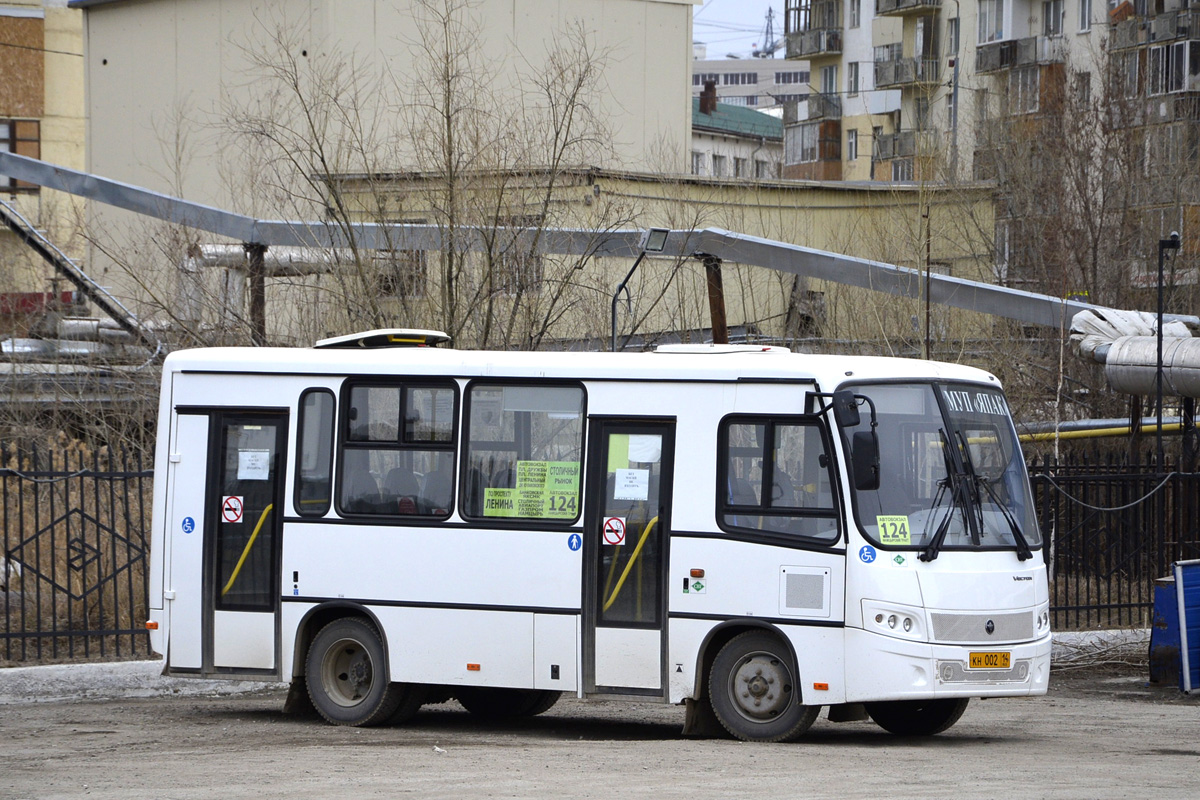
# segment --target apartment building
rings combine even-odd
[[[780,106],[786,103],[803,102],[809,91],[810,76],[807,64],[772,58],[728,59],[707,59],[703,57],[704,45],[696,45],[697,56],[692,63],[692,96],[697,99],[710,81],[715,87],[718,103],[760,109]]]
[[[806,178],[907,181],[972,176],[977,137],[999,115],[1035,112],[1044,94],[1055,92],[1065,79],[1066,61],[1084,65],[1098,58],[1107,26],[1108,8],[1098,0],[980,0],[966,4],[953,0],[788,0],[784,17],[788,58],[810,61],[814,97],[787,120],[785,176]]]

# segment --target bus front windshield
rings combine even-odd
[[[1023,560],[1041,541],[1024,463],[1003,393],[997,390],[972,384],[873,384],[848,387],[857,395],[869,398],[876,411],[879,460],[879,488],[855,491],[855,509],[860,529],[874,542],[889,547],[920,550],[922,560],[932,560],[943,550],[1015,549]],[[862,403],[860,425],[845,429],[847,443],[856,442],[855,432],[870,431],[871,421],[868,404]]]

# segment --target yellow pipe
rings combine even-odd
[[[1060,431],[1056,433],[1052,431],[1019,435],[1018,439],[1023,442],[1042,441],[1050,441],[1056,438],[1063,439],[1077,439],[1110,437],[1128,435],[1131,426],[1123,426],[1085,430]],[[1182,431],[1182,423],[1171,423],[1161,426],[1164,433]],[[1153,424],[1147,424],[1140,427],[1140,432],[1144,434],[1150,434],[1155,432],[1157,426]]]
[[[656,515],[646,526],[632,555],[626,565],[611,595],[601,610],[606,612],[612,605],[619,594],[634,564],[639,558],[641,552],[650,534],[660,518]]]
[[[242,553],[229,580],[222,590],[221,595],[224,596],[231,588],[236,580],[253,545],[269,513],[273,508],[273,504],[269,504],[263,511],[251,536],[244,548]]]

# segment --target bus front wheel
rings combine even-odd
[[[820,711],[820,706],[803,705],[795,668],[787,648],[779,638],[765,631],[756,630],[739,634],[723,646],[714,660],[709,679],[709,692],[714,712],[724,728],[735,737],[744,741],[771,742],[791,741],[799,737],[810,727]]]
[[[900,736],[928,736],[940,733],[948,729],[957,722],[964,712],[969,702],[968,698],[904,701],[867,703],[865,707],[868,714],[875,723],[889,732]]]
[[[416,687],[391,683],[385,668],[385,655],[381,638],[373,626],[363,619],[350,617],[336,620],[325,625],[313,639],[306,658],[306,681],[310,697],[318,713],[331,724],[350,726],[371,726],[402,717],[401,710],[420,708],[419,698],[415,697]]]

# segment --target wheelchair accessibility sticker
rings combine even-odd
[[[865,563],[873,563],[876,559],[876,551],[871,545],[865,545],[860,549],[859,554],[860,559]]]

